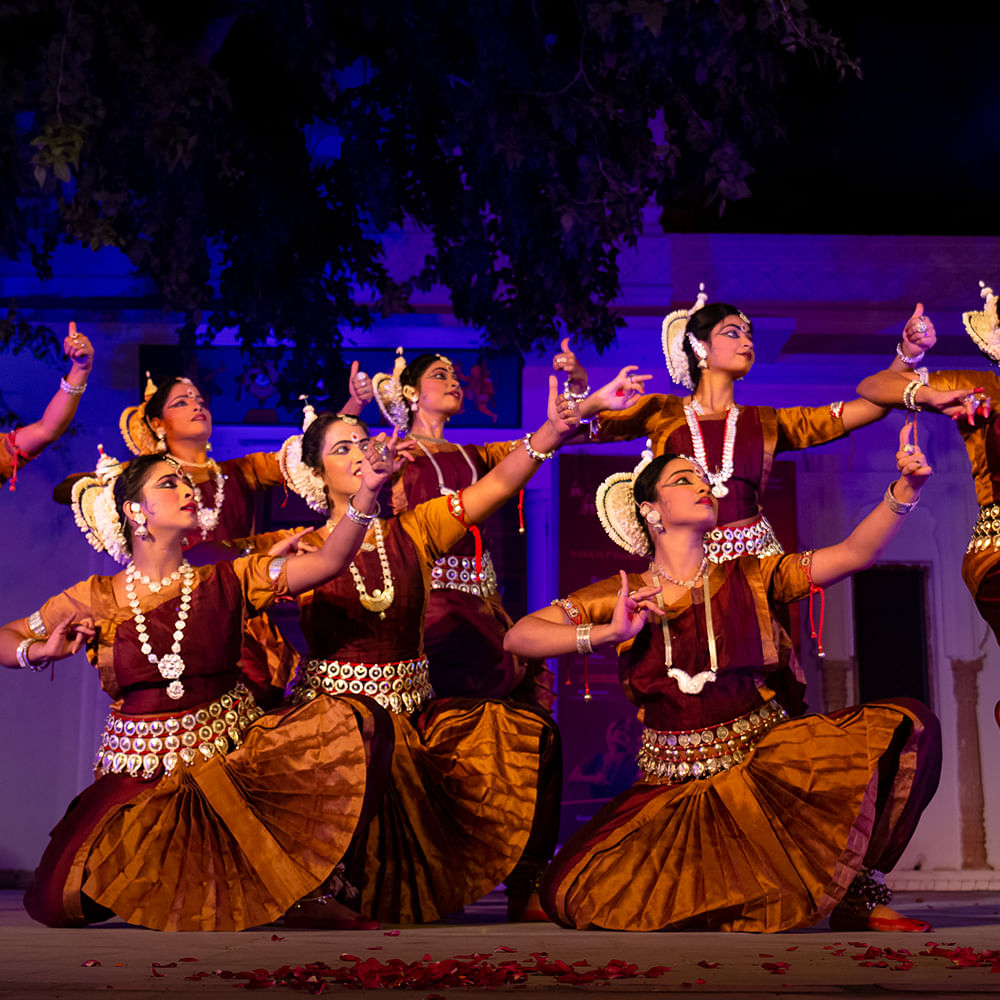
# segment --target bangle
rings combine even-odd
[[[573,392],[570,388],[572,378],[567,376],[563,386],[562,394],[565,399],[576,402],[583,401],[590,393],[590,387],[588,383],[581,393]]]
[[[896,354],[899,360],[905,365],[909,367],[914,367],[919,364],[927,352],[922,350],[918,355],[911,357],[907,356],[903,351],[902,346],[902,341],[896,347]]]
[[[576,646],[578,654],[585,656],[593,653],[593,648],[590,637],[593,623],[587,623],[576,626]]]
[[[365,513],[358,510],[354,507],[353,502],[354,496],[349,499],[345,515],[346,517],[353,522],[367,527],[371,525],[376,518],[381,514],[380,504],[376,501],[374,512],[369,513]]]
[[[535,450],[530,443],[531,433],[527,433],[522,442],[531,459],[538,462],[543,462],[552,458],[554,454],[554,450],[546,453]]]
[[[893,487],[898,480],[891,482],[887,488],[883,498],[884,502],[894,514],[903,515],[908,514],[919,502],[919,494],[912,502],[904,502],[897,499],[892,492]]]
[[[60,390],[65,393],[71,396],[81,396],[86,390],[86,382],[79,385],[74,385],[68,382],[65,377],[60,379]]]
[[[38,672],[47,668],[52,663],[51,659],[43,660],[36,664],[32,663],[28,658],[28,651],[32,645],[41,642],[39,638],[29,637],[21,641],[16,650],[16,660],[19,668]]]
[[[906,409],[914,412],[918,412],[922,410],[921,405],[915,401],[916,394],[922,386],[922,382],[918,379],[914,379],[907,384],[903,391],[902,400]]]

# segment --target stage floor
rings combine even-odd
[[[19,891],[0,891],[0,998],[109,996],[131,1000],[170,997],[233,998],[235,988],[268,988],[274,996],[332,995],[367,983],[365,997],[389,995],[395,960],[415,964],[406,972],[412,985],[391,991],[395,997],[453,1000],[491,992],[588,992],[607,998],[656,992],[721,995],[732,1000],[744,997],[809,997],[820,995],[943,997],[973,994],[1000,996],[1000,893],[898,893],[896,903],[903,912],[929,920],[935,929],[927,934],[832,933],[824,927],[770,936],[700,932],[641,934],[568,931],[549,924],[506,924],[503,895],[495,893],[444,924],[348,932],[285,929],[280,923],[237,934],[162,934],[112,922],[81,930],[51,930],[33,923],[21,908]],[[348,985],[336,981],[335,969],[344,969]]]

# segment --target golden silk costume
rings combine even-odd
[[[359,576],[347,572],[299,598],[303,630],[313,659],[303,664],[292,686],[292,702],[311,703],[353,695],[372,697],[391,712],[396,738],[388,786],[374,820],[358,834],[347,878],[361,889],[359,908],[364,915],[395,922],[425,922],[442,918],[490,892],[528,856],[544,864],[554,847],[555,825],[535,820],[542,800],[548,810],[558,807],[559,765],[558,733],[546,713],[530,705],[467,697],[435,698],[431,689],[422,636],[434,562],[464,537],[467,528],[448,510],[455,497],[438,497],[377,524],[381,542],[373,526],[353,564]],[[362,588],[375,605],[390,586],[394,597],[378,611],[362,605]],[[263,549],[285,533],[258,537],[256,545]],[[318,545],[324,536],[322,529],[305,539]]]
[[[115,915],[126,921],[161,930],[238,930],[277,919],[295,901],[321,884],[346,851],[360,819],[368,777],[365,735],[372,715],[367,705],[353,700],[319,702],[264,714],[254,701],[250,683],[239,667],[243,615],[259,613],[287,591],[282,561],[257,556],[197,569],[181,646],[183,693],[178,700],[167,696],[167,682],[143,650],[131,607],[117,602],[110,577],[93,576],[49,600],[26,621],[29,634],[41,635],[68,617],[94,619],[98,635],[87,652],[113,702],[97,763],[97,780],[76,798],[56,828],[24,900],[33,918],[53,926],[74,926]],[[175,581],[138,601],[150,647],[157,651],[169,650],[180,603],[180,584]]]
[[[639,759],[644,776],[568,839],[552,863],[541,888],[543,903],[550,918],[568,927],[642,931],[689,928],[774,932],[810,925],[833,911],[863,866],[887,871],[898,859],[936,785],[940,768],[940,734],[936,718],[923,706],[909,700],[889,701],[795,719],[802,689],[780,660],[771,619],[771,602],[796,600],[808,592],[809,582],[799,555],[742,558],[710,566],[709,587],[718,670],[712,670],[703,591],[697,586],[665,608],[673,668],[688,676],[707,675],[699,693],[685,694],[680,679],[665,664],[666,645],[660,621],[652,615],[640,634],[619,649],[620,682],[645,727]],[[560,603],[572,621],[610,622],[620,584],[617,577],[582,589]],[[640,575],[630,575],[629,589],[643,586]]]

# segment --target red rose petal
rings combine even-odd
[[[186,963],[190,963],[200,961],[196,958],[190,957],[183,958],[179,958],[178,962]]]
[[[701,960],[696,964],[700,967],[708,969],[713,969],[719,967],[720,963],[716,962],[710,962],[705,960]]]
[[[102,964],[99,960],[91,959],[83,962],[81,967],[88,968],[101,966]]]

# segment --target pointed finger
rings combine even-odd
[[[360,367],[360,363],[357,359],[351,362],[350,375],[351,380],[356,376],[358,372]]]
[[[570,342],[570,337],[566,337],[561,340],[560,344],[560,348],[561,352],[566,353],[571,353]]]

